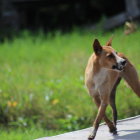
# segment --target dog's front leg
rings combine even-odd
[[[101,99],[101,102],[100,106],[98,110],[98,113],[94,122],[93,129],[92,133],[91,134],[88,139],[89,140],[93,140],[95,138],[99,125],[99,124],[101,121],[105,113],[107,105],[108,105],[107,101],[103,99],[102,101]]]
[[[116,134],[117,133],[116,128],[116,126],[110,121],[106,115],[105,113],[103,117],[103,118],[107,125],[108,125],[109,129],[110,132],[114,134]],[[95,97],[97,96],[94,96],[94,101],[99,109],[101,102],[99,96]]]

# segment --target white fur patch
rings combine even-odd
[[[94,87],[97,92],[99,88],[103,83],[104,83],[107,77],[108,73],[108,69],[104,68],[102,68],[93,78],[94,84],[95,82],[95,87]]]
[[[124,59],[119,56],[114,52],[112,52],[116,59],[117,63],[121,63],[119,62],[124,61]]]

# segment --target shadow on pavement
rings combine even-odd
[[[113,139],[111,140],[140,140],[140,130],[121,130],[121,131],[126,132],[126,131],[131,133],[132,134],[128,134],[121,136],[119,136],[119,133],[120,131],[118,131],[118,135],[115,135]]]

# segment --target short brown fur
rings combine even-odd
[[[125,80],[135,93],[140,97],[140,83],[138,77],[138,75],[135,68],[130,62],[122,53],[118,53],[116,54],[114,49],[111,47],[112,41],[112,39],[109,40],[106,45],[102,47],[97,39],[94,40],[93,46],[94,52],[89,59],[85,72],[85,85],[86,85],[90,95],[92,96],[94,101],[98,108],[98,112],[95,121],[94,120],[93,130],[91,134],[88,139],[92,140],[95,138],[97,130],[98,130],[99,124],[102,119],[104,119],[104,120],[108,126],[111,133],[116,134],[117,132],[116,130],[117,113],[115,102],[116,89],[122,78],[126,79]],[[121,60],[122,61],[126,60],[126,65],[124,65],[123,70],[113,70],[112,67],[116,62],[116,61],[115,57]],[[109,120],[105,114],[106,109],[108,105],[109,104],[110,104],[112,108],[113,114],[113,122]],[[114,54],[115,56],[111,55]]]

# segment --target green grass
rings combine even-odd
[[[22,130],[24,129],[10,129],[6,130],[4,129],[0,129],[1,132],[0,137],[1,140],[33,140],[38,138],[47,136],[48,137],[54,135],[61,134],[59,133],[64,133],[64,131],[47,131],[43,129],[40,128],[40,129],[33,128],[29,129],[30,128],[26,129]]]
[[[0,44],[0,123],[7,126],[14,126],[19,128],[30,127],[34,125],[38,128],[43,128],[39,131],[29,131],[29,139],[30,138],[38,137],[47,136],[48,134],[48,130],[70,131],[80,129],[91,126],[97,112],[97,108],[88,94],[84,84],[84,71],[89,57],[93,51],[92,47],[93,39],[98,38],[103,46],[113,33],[114,35],[113,46],[117,51],[122,52],[128,57],[135,66],[140,77],[140,62],[139,64],[140,56],[140,30],[128,36],[124,36],[122,28],[108,33],[81,31],[75,31],[67,34],[63,34],[56,32],[54,36],[50,34],[46,35],[40,33],[33,36],[29,32],[24,32],[21,37],[16,37],[11,41],[6,40]],[[127,88],[127,87],[123,80],[118,88],[116,102],[117,100],[118,116],[120,119],[140,114],[140,99],[133,93],[131,89]],[[14,131],[10,130],[9,137],[16,134],[20,137],[28,136],[19,130]],[[110,118],[111,116],[111,110],[109,107],[107,113]],[[4,129],[2,135],[8,135],[8,134]]]

